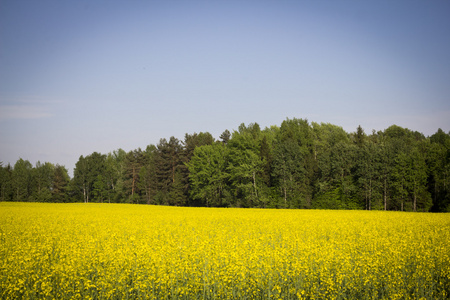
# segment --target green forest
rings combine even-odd
[[[19,159],[13,166],[0,164],[0,201],[67,202],[93,202],[126,203],[184,206],[325,209],[351,209],[450,212],[450,135],[439,128],[433,136],[426,137],[421,133],[393,125],[383,131],[367,133],[359,126],[355,132],[348,133],[338,126],[327,123],[317,123],[295,118],[284,120],[280,126],[273,126],[263,129],[256,123],[242,124],[232,132],[225,130],[217,140],[208,132],[186,134],[183,141],[173,137],[161,139],[157,145],[150,144],[144,150],[140,148],[129,152],[119,149],[106,154],[96,152],[79,158],[71,179],[66,168],[57,164],[37,162],[34,167],[28,160]]]

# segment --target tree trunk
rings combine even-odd
[[[414,177],[414,185],[413,194],[414,192],[413,199],[413,211],[416,212],[417,196],[416,189],[417,191],[416,185],[416,181]]]
[[[135,170],[133,167],[132,182],[132,191],[131,195],[134,196],[135,184]]]
[[[172,159],[172,182],[174,185],[175,181],[175,174],[176,160],[175,155]]]
[[[258,196],[256,184],[256,175],[254,171],[253,174],[253,185],[255,193],[256,201],[258,198]]]
[[[84,203],[87,203],[86,192],[86,187],[84,182],[83,187],[83,197]]]

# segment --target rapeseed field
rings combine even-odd
[[[114,204],[61,204],[13,203],[0,203],[0,299],[422,299],[448,299],[450,291],[450,214],[442,214],[364,211],[282,210],[188,208]]]

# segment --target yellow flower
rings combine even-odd
[[[372,298],[400,299],[410,297],[417,298],[428,294],[430,298],[445,299],[450,273],[450,219],[448,214],[422,214],[391,212],[276,210],[190,208],[102,204],[70,204],[0,203],[0,298],[141,298],[145,299],[192,298],[236,299],[245,298],[301,299]]]

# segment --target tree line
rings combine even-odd
[[[34,168],[29,161],[20,159],[13,165],[0,166],[0,201],[79,202],[133,203],[182,206],[285,208],[392,210],[450,212],[450,133],[445,133],[440,129],[430,137],[426,137],[421,133],[394,125],[384,130],[368,134],[359,126],[355,132],[347,133],[341,127],[326,123],[310,123],[306,120],[293,118],[284,120],[280,126],[273,126],[263,129],[256,123],[242,124],[232,134],[226,129],[216,141],[209,132],[186,134],[182,141],[174,137],[161,139],[157,145],[152,145],[127,152],[121,149],[105,154],[95,152],[86,156],[80,156],[74,170],[73,178],[69,177],[67,169],[63,166],[38,162]]]

